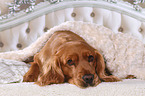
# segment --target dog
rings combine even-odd
[[[107,75],[105,71],[105,65],[103,56],[101,55],[97,49],[95,49],[88,44],[85,40],[78,35],[70,31],[65,30],[67,31],[58,31],[54,33],[46,43],[42,49],[38,53],[34,55],[33,62],[31,62],[31,66],[29,70],[23,77],[23,81],[26,82],[34,82],[39,85],[42,86],[52,84],[57,84],[67,82],[75,85],[82,88],[85,88],[89,86],[96,86],[103,81],[106,82],[115,82],[120,81],[120,79],[112,75]]]

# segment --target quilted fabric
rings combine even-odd
[[[23,62],[12,60],[4,59],[0,59],[0,84],[3,83],[1,84],[6,83],[15,83],[22,82],[23,78],[23,75],[27,72],[29,67],[28,64],[27,64]]]
[[[139,39],[145,43],[145,22],[143,22],[134,18],[120,13],[115,11],[111,11],[106,9],[101,8],[85,7],[78,7],[76,8],[67,8],[60,10],[59,10],[40,16],[39,17],[32,20],[11,28],[9,28],[6,30],[0,31],[0,52],[12,51],[17,50],[21,50],[27,47],[31,44],[36,41],[38,37],[42,36],[46,31],[55,26],[67,21],[81,21],[94,23],[105,26],[106,27],[110,29],[115,33],[119,33],[120,32],[124,33],[128,33],[132,34]]]

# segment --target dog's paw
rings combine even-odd
[[[31,74],[29,75],[27,75],[27,74],[23,76],[23,82],[36,82],[37,80],[37,76]]]
[[[43,75],[42,77],[38,78],[37,82],[34,83],[40,86],[43,86],[51,84],[51,83],[48,79],[47,81],[47,77],[46,79]]]
[[[122,80],[112,75],[110,76],[106,76],[103,78],[100,79],[104,82],[115,82],[122,81]]]
[[[127,75],[126,79],[135,79],[137,78],[133,75]]]

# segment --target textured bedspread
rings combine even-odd
[[[145,81],[140,80],[136,79],[134,80],[123,80],[123,82],[118,82],[108,83],[104,82],[95,87],[91,87],[84,89],[82,89],[74,85],[66,83],[64,84],[58,84],[50,85],[43,87],[41,87],[32,83],[25,83],[7,84],[1,84],[0,87],[0,96],[145,96]]]

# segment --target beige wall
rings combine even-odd
[[[145,3],[140,3],[139,5],[144,8],[145,8]],[[133,0],[124,0],[122,1],[126,1],[133,4]]]
[[[14,1],[12,0],[0,0],[0,9],[2,14],[4,14],[8,13],[8,7],[6,3],[9,3]]]
[[[133,3],[133,0],[124,0],[122,1],[126,1],[132,3]]]
[[[0,6],[1,14],[7,14],[8,12],[8,7],[7,3],[11,3],[15,0],[0,0]],[[36,4],[42,1],[45,1],[43,0],[36,0]],[[26,7],[21,7],[21,9],[24,9]]]

